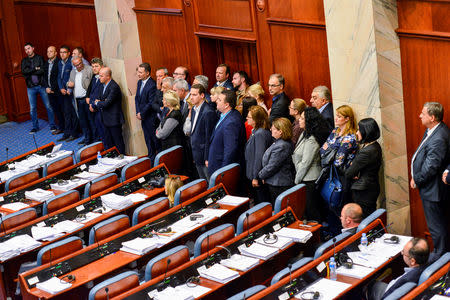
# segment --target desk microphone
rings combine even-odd
[[[35,134],[34,133],[32,134],[34,142],[36,149],[36,153],[38,150],[38,146],[35,138]]]
[[[288,211],[289,203],[290,198],[288,196],[287,201],[285,215],[287,216]]]
[[[164,276],[163,283],[163,285],[166,279],[168,268],[171,262],[171,259],[168,259],[167,261],[166,268]]]
[[[100,247],[99,242],[96,235],[96,229],[94,225],[92,228],[94,232],[94,241],[97,245],[97,253],[99,253],[100,251]],[[99,257],[101,256],[101,252],[100,255]]]
[[[9,149],[10,148],[6,147],[6,159],[5,163],[9,162],[8,161],[8,155]]]
[[[392,225],[393,225],[394,222],[391,222],[391,223],[384,227],[374,233],[367,236],[368,241],[370,237],[371,238],[375,236],[382,231],[387,229],[388,228]]]
[[[208,234],[207,239],[207,257],[209,257],[209,240],[210,234]]]
[[[333,242],[333,257],[337,256],[336,255],[335,248],[336,239],[334,236],[332,240]]]
[[[289,280],[290,286],[292,283],[292,278],[291,274],[292,268],[292,264],[290,263],[288,264],[289,272]]]
[[[245,244],[247,248],[251,246],[253,242],[254,241],[250,241],[250,236],[249,219],[249,214],[247,211],[246,215],[247,231],[247,237],[245,243]]]
[[[108,287],[104,287],[106,288],[104,289],[106,294],[106,299],[109,300],[109,288]]]

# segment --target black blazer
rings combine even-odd
[[[421,274],[428,265],[427,264],[420,266],[416,267],[405,275],[400,278],[383,294],[382,299],[386,298],[388,296],[393,292],[404,284],[408,282],[410,282],[417,283],[419,279]]]
[[[287,119],[293,120],[291,116],[289,114],[289,107],[290,101],[289,99],[284,92],[280,94],[279,94],[278,98],[273,103],[271,109],[270,116],[270,120],[271,122],[276,119],[282,117],[289,118]]]
[[[324,109],[321,113],[322,116],[325,120],[330,131],[330,132],[335,128],[333,112],[333,106],[331,102],[329,102],[329,103]]]
[[[178,123],[178,124],[172,131],[165,139],[161,139],[161,150],[165,150],[172,147],[176,145],[180,145],[184,147],[185,146],[184,141],[185,141],[184,137],[185,137],[182,129],[183,125],[182,120],[182,115],[180,111],[181,110],[172,110],[169,114],[165,116],[160,125],[162,129],[168,119],[172,118],[179,122]]]
[[[139,80],[137,86],[137,90],[135,98],[136,112],[141,114],[142,120],[149,119],[153,119],[157,118],[157,114],[160,110],[160,106],[158,100],[156,96],[156,85],[154,80],[150,77],[149,77],[143,89],[141,95],[140,91],[142,84],[142,80]]]
[[[349,168],[345,172],[346,182],[353,182],[351,188],[355,190],[363,190],[379,188],[379,184],[378,175],[381,165],[382,161],[382,151],[378,141],[359,150],[356,154]],[[358,176],[358,180],[353,180],[354,176]]]
[[[55,94],[59,94],[60,90],[58,84],[58,69],[59,59],[57,56],[54,61],[50,76],[50,83],[48,80],[49,64],[47,60],[45,63],[45,79],[46,87],[49,88],[51,87],[51,89]]]
[[[198,118],[190,137],[193,159],[196,165],[204,165],[208,158],[211,139],[212,134],[215,128],[217,120],[217,115],[213,109],[204,101],[200,109]],[[191,128],[194,121],[195,115],[194,109],[192,109],[191,122]]]
[[[272,137],[270,131],[262,128],[258,128],[257,130],[252,132],[252,134],[247,142],[245,149],[246,171],[246,175],[249,180],[257,179],[259,171],[262,169],[262,158],[265,152],[270,146],[272,143]]]
[[[449,129],[445,123],[441,122],[428,139],[424,143],[417,153],[412,165],[415,184],[417,185],[422,201],[428,201],[437,202],[445,200],[444,198],[446,187],[442,180],[442,174],[445,169],[447,164],[450,159],[450,136]]]
[[[120,88],[117,83],[113,80],[111,80],[103,93],[103,86],[100,86],[100,93],[99,101],[96,106],[101,112],[102,120],[104,125],[108,127],[118,126],[124,123],[124,118],[121,105],[122,100],[122,96]]]

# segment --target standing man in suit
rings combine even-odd
[[[230,77],[230,67],[226,64],[219,64],[217,68],[216,69],[216,78],[217,82],[215,83],[213,87],[221,86],[222,87],[229,90],[234,90],[233,84],[229,77]]]
[[[193,107],[190,111],[183,128],[184,133],[188,136],[190,136],[191,147],[193,156],[193,160],[198,173],[199,177],[209,181],[208,167],[204,164],[208,159],[209,149],[212,133],[216,124],[217,119],[215,111],[210,106],[205,103],[205,89],[203,85],[199,84],[194,84],[191,88],[190,92],[191,96],[191,100]]]
[[[63,108],[62,103],[59,101],[60,97],[59,98],[60,92],[58,86],[58,66],[59,60],[57,56],[57,51],[55,46],[49,46],[47,50],[47,55],[48,59],[45,65],[46,83],[46,91],[55,116],[58,122],[57,130],[52,132],[53,136],[64,132],[64,128],[65,120],[64,121]]]
[[[241,114],[235,109],[236,103],[236,93],[231,90],[225,90],[218,96],[217,103],[217,109],[221,114],[219,119],[212,134],[208,157],[208,160],[204,163],[208,168],[209,177],[218,169],[232,163],[240,163],[243,167],[243,161],[244,147],[246,139],[244,124]]]
[[[444,110],[441,104],[437,102],[428,102],[424,104],[420,117],[422,123],[427,129],[421,143],[412,158],[411,165],[411,178],[410,185],[412,189],[418,188],[423,205],[426,220],[434,245],[434,252],[438,255],[448,252],[446,223],[444,213],[445,201],[448,201],[448,189],[441,180],[442,175],[450,158],[450,137],[449,128],[442,122],[444,114]]]
[[[272,106],[270,110],[270,114],[269,118],[271,122],[278,118],[284,117],[290,119],[292,122],[292,118],[289,113],[289,107],[290,101],[284,92],[285,85],[285,81],[284,77],[280,74],[272,74],[269,79],[268,86],[270,95],[272,96]]]
[[[183,118],[183,124],[186,119],[188,115],[191,104],[190,101],[190,92],[189,85],[187,81],[183,79],[176,79],[173,84],[173,89],[177,94],[180,100],[180,110],[182,114]]]
[[[77,68],[74,66],[73,61],[75,58],[80,58],[85,66],[89,66],[90,65],[88,61],[84,58],[84,49],[81,47],[77,47],[73,49],[72,54],[72,61],[73,69]]]
[[[310,102],[312,107],[316,107],[319,111],[325,120],[330,131],[330,132],[334,129],[335,125],[334,126],[333,106],[331,102],[331,94],[329,90],[326,86],[318,86],[313,89],[311,96]]]
[[[100,69],[104,66],[102,59],[95,56],[91,61],[93,76],[89,88],[88,87],[86,102],[89,106],[89,111],[94,114],[95,132],[94,137],[95,135],[95,140],[100,141],[98,140],[104,141],[104,129],[103,124],[101,118],[101,112],[94,108],[95,104],[95,99],[99,98],[103,89],[103,85],[101,83],[99,79],[99,73]]]
[[[155,132],[159,125],[159,120],[157,115],[161,109],[156,95],[157,90],[155,81],[150,76],[151,68],[149,63],[143,63],[138,66],[137,74],[139,79],[137,85],[137,89],[135,98],[136,112],[136,116],[138,120],[141,120],[141,124],[143,131],[148,151],[148,155],[153,165],[156,154],[160,148],[159,140],[156,138]]]
[[[105,145],[106,149],[115,146],[121,154],[125,154],[125,147],[122,134],[122,125],[124,122],[124,118],[121,105],[122,99],[121,91],[119,85],[111,78],[112,74],[111,68],[103,67],[99,73],[99,79],[103,86],[103,90],[101,91],[100,98],[95,100],[95,108],[100,110],[105,131],[104,133],[105,137]]]

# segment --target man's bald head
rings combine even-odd
[[[427,263],[429,255],[429,248],[428,244],[426,240],[422,238],[414,238],[408,242],[404,247],[402,251],[403,258],[406,264],[410,267],[416,267]]]
[[[55,46],[49,46],[47,49],[47,55],[48,59],[52,60],[53,59],[57,56],[57,50]]]
[[[72,63],[75,67],[78,70],[76,71],[81,71],[84,67],[84,66],[83,62],[81,58],[80,58],[77,57],[72,59]]]
[[[358,226],[362,220],[363,214],[362,209],[358,204],[354,203],[348,203],[342,208],[341,215],[341,221],[343,228],[352,228]]]
[[[108,67],[104,67],[100,69],[99,76],[100,82],[103,84],[107,83],[111,80],[112,72],[110,68]]]

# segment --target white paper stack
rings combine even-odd
[[[31,229],[32,235],[35,240],[43,240],[48,241],[53,240],[65,234],[63,233],[62,233],[58,230],[54,228],[45,226],[43,227],[33,226]]]
[[[6,243],[10,243],[16,247],[21,253],[29,251],[41,245],[41,242],[39,242],[32,238],[31,236],[27,235],[20,235],[12,238],[5,242]]]
[[[243,255],[252,257],[264,260],[267,260],[272,257],[279,253],[279,252],[278,248],[270,247],[256,243],[254,243],[248,247],[244,244],[240,245],[238,248],[241,254]]]
[[[108,193],[110,194],[103,195],[101,196],[102,204],[110,208],[120,210],[125,208],[131,205],[133,205],[133,201],[125,196],[123,196],[117,195],[113,193]]]
[[[238,272],[230,269],[220,264],[215,264],[209,268],[207,268],[204,266],[198,268],[201,277],[215,281],[224,284],[240,276]]]
[[[277,238],[272,238],[272,234],[270,239],[265,239],[265,235],[264,235],[254,240],[256,241],[255,242],[266,246],[273,247],[279,249],[283,249],[294,242],[291,238],[289,238],[277,235]]]
[[[222,216],[229,211],[226,209],[215,209],[205,208],[199,212],[197,213],[203,215],[206,217],[212,217],[210,218],[216,217],[220,218]]]
[[[286,237],[291,239],[295,242],[301,243],[305,243],[312,237],[312,233],[309,231],[302,230],[298,229],[283,227],[283,228],[277,231],[276,234],[277,236]]]
[[[352,268],[349,269],[344,266],[342,266],[337,269],[337,274],[347,276],[351,277],[358,278],[360,279],[365,277],[375,270],[374,269],[354,264],[353,264]]]
[[[79,221],[80,223],[84,223],[83,224],[88,222],[96,218],[101,216],[102,214],[100,213],[88,212],[86,215],[85,219]]]
[[[351,287],[351,284],[346,283],[332,280],[324,278],[322,278],[312,284],[303,290],[294,297],[300,299],[303,292],[310,291],[314,292],[318,291],[320,294],[320,299],[333,299],[337,297],[341,293],[347,289]]]
[[[365,253],[359,252],[361,251],[358,251],[354,252],[347,252],[348,256],[352,259],[354,264],[356,264],[367,267],[372,268],[377,268],[385,262],[386,262],[387,258],[385,256],[381,255],[382,256]]]
[[[366,251],[363,252],[378,256],[382,256],[388,258],[392,257],[396,255],[401,252],[404,247],[413,237],[407,236],[396,235],[399,239],[399,244],[389,244],[384,242],[384,239],[389,239],[394,235],[386,233],[380,238],[376,239],[374,243],[369,244]]]
[[[2,243],[0,243],[0,261],[4,261],[12,257],[16,256],[20,254],[20,250],[14,245],[6,241]]]
[[[219,203],[224,205],[237,206],[247,201],[249,199],[246,197],[240,197],[236,196],[226,195],[221,199],[217,201]]]
[[[24,160],[15,163],[15,168],[18,170],[27,170],[39,168],[42,165],[46,163],[49,159],[44,155],[42,155],[32,154],[31,156]]]
[[[150,299],[159,300],[171,300],[175,299],[186,300],[194,300],[195,298],[189,290],[185,289],[177,289],[177,287],[174,288],[170,286],[165,289],[161,291],[154,290],[148,293],[150,297]]]
[[[5,204],[1,206],[2,208],[7,209],[14,211],[18,211],[25,208],[29,207],[30,206],[22,202],[14,202],[12,203]]]
[[[128,195],[124,197],[130,200],[134,203],[142,202],[143,201],[147,199],[147,196],[145,194],[139,193],[133,193]]]
[[[39,202],[43,202],[50,199],[56,195],[51,191],[49,191],[38,188],[39,189],[37,189],[30,191],[25,191],[25,195],[26,199],[34,200]]]
[[[98,174],[99,173],[92,173],[85,171],[82,172],[74,175],[75,177],[89,181],[90,181],[102,175]]]
[[[23,172],[25,172],[22,170],[6,170],[8,171],[0,172],[0,182],[6,181],[10,178],[14,176]]]
[[[64,191],[68,191],[74,189],[80,185],[81,185],[87,182],[88,181],[82,180],[75,181],[69,180],[66,181],[66,183],[62,184],[58,183],[54,183],[50,184],[51,189],[53,190]]]
[[[235,269],[243,272],[248,270],[258,265],[260,260],[256,258],[245,256],[238,254],[234,254],[228,259],[221,259],[220,264],[232,269]]]
[[[65,220],[53,225],[53,228],[59,231],[59,232],[70,233],[77,230],[78,229],[83,227],[84,225],[81,223],[69,220]]]
[[[142,255],[156,248],[157,248],[158,244],[157,237],[153,238],[141,238],[139,237],[132,240],[128,241],[122,243],[122,247],[120,250],[138,255]]]
[[[92,173],[104,174],[112,172],[117,168],[114,166],[101,164],[97,164],[95,165],[90,165],[89,168],[89,172]]]
[[[58,277],[52,277],[52,278],[46,281],[35,284],[37,288],[53,295],[58,293],[71,287],[73,285],[72,284],[59,279]]]
[[[100,159],[100,163],[103,165],[106,165],[113,166],[116,168],[122,167],[123,166],[137,159],[137,156],[124,156],[121,160],[119,157],[113,158],[104,157]]]

